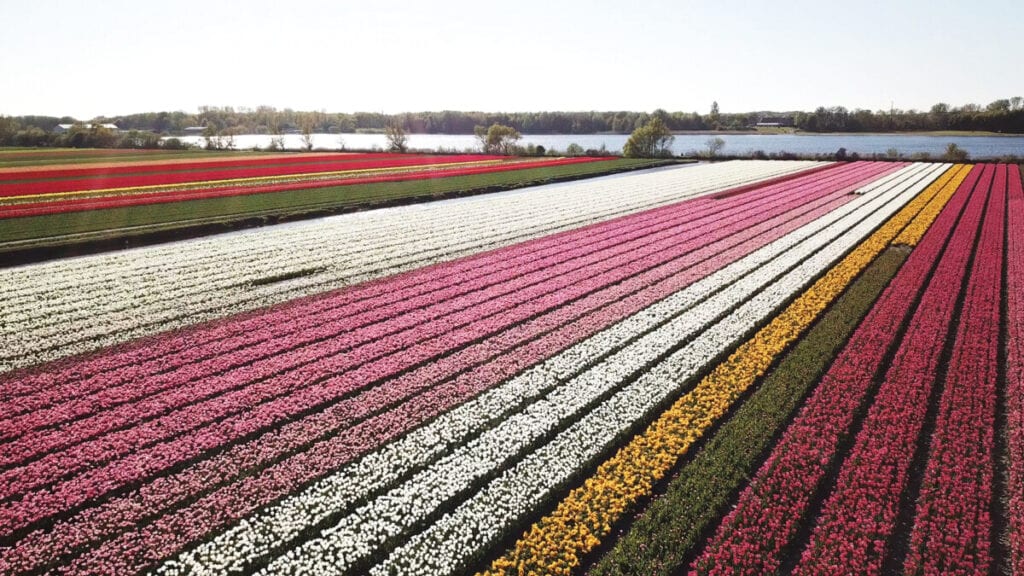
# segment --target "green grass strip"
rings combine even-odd
[[[824,372],[909,254],[907,249],[887,248],[859,277],[764,379],[758,388],[720,428],[690,462],[684,465],[669,483],[664,496],[654,499],[632,525],[596,563],[590,573],[599,576],[673,574],[685,569],[684,563],[713,523],[725,513],[730,502],[756,470],[774,440],[783,430],[806,395]]]
[[[493,191],[542,184],[557,180],[582,177],[658,165],[664,161],[636,159],[615,159],[603,161],[452,177],[319,188],[107,209],[0,220],[0,251],[33,245],[54,246],[77,241],[72,235],[89,234],[89,240],[119,238],[138,234],[263,217],[276,219],[297,217],[306,214],[365,207],[417,198],[454,195],[482,191]],[[3,246],[12,242],[19,242],[14,246]]]

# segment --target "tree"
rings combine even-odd
[[[494,154],[509,155],[514,151],[516,142],[521,138],[521,134],[515,129],[511,127],[495,123],[488,128],[479,125],[474,128],[474,133],[476,137],[480,142],[483,153],[488,154]]]
[[[670,146],[675,140],[668,127],[656,116],[650,119],[646,124],[634,130],[623,149],[623,154],[628,157],[657,157],[671,155]]]
[[[582,146],[574,142],[570,143],[566,149],[566,156],[580,156],[584,155],[584,150]]]
[[[313,128],[313,119],[305,115],[301,122],[301,128],[303,148],[308,151],[312,150],[313,146],[313,140],[312,136]]]
[[[715,129],[719,129],[720,113],[719,106],[717,101],[713,101],[710,111],[708,124]]]
[[[944,156],[947,161],[956,162],[963,162],[969,159],[969,153],[965,150],[961,149],[956,143],[948,143]]]
[[[396,121],[388,123],[385,129],[385,134],[388,144],[388,150],[393,152],[406,153],[408,146],[407,144],[408,140],[404,127]]]
[[[711,158],[715,157],[725,146],[726,144],[725,140],[720,137],[715,137],[708,139],[705,143],[708,149],[708,157]]]

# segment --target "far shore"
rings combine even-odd
[[[672,131],[673,135],[788,135],[811,136],[924,136],[949,137],[1022,137],[1024,133],[1010,133],[979,131],[906,131],[880,132],[812,132],[799,130],[791,128],[772,128],[760,130],[727,130],[721,131],[707,130],[685,131]]]

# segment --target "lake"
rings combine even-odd
[[[842,147],[849,153],[855,152],[863,155],[884,154],[892,147],[905,156],[925,152],[935,157],[942,156],[948,143],[953,142],[970,153],[972,158],[989,158],[1010,155],[1024,156],[1024,136],[942,136],[903,134],[719,134],[726,144],[722,154],[745,155],[759,150],[767,153],[824,154],[833,153]],[[564,151],[570,143],[577,143],[585,149],[598,149],[603,145],[609,152],[620,152],[629,135],[609,134],[586,135],[523,135],[520,145],[533,144]],[[327,149],[360,149],[385,148],[386,140],[384,134],[313,134],[313,147]],[[479,150],[476,138],[471,135],[410,134],[407,141],[411,150]],[[689,154],[706,149],[706,141],[715,135],[699,134],[676,134],[672,149],[675,154]],[[271,135],[239,135],[234,138],[235,147],[239,149],[266,148],[270,143]],[[301,135],[289,134],[282,137],[286,148],[297,149],[302,147]],[[201,146],[205,143],[201,136],[187,136],[179,139]]]

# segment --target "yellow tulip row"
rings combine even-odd
[[[921,214],[893,240],[893,244],[897,245],[916,246],[946,204],[947,196],[944,200],[938,197],[922,210]],[[952,188],[950,195],[955,191],[966,178],[971,169],[971,165],[957,165],[946,174],[950,176],[948,186]]]
[[[745,343],[642,432],[601,465],[593,475],[561,501],[555,510],[533,525],[506,554],[493,562],[481,575],[492,576],[512,574],[570,574],[585,554],[596,547],[610,533],[611,528],[636,501],[650,494],[653,487],[709,428],[728,411],[737,398],[767,371],[773,360],[804,332],[825,308],[905,229],[927,230],[966,175],[971,166],[958,165],[946,172],[802,294],[789,306]],[[907,243],[917,242],[908,234]]]

